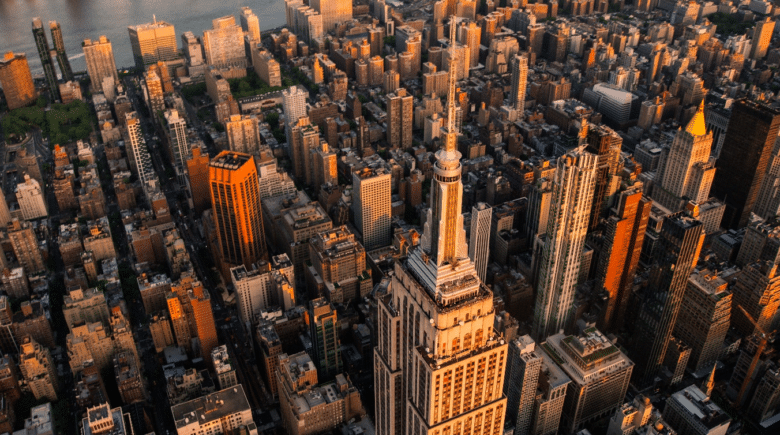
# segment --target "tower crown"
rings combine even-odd
[[[686,126],[685,131],[689,133],[693,136],[702,136],[706,135],[706,126],[704,112],[704,101],[702,100],[695,114]]]

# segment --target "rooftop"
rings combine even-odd
[[[241,412],[251,410],[242,385],[238,385],[180,404],[171,407],[171,411],[177,428],[181,428],[197,420],[199,425],[203,425],[215,420]]]

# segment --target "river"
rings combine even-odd
[[[203,31],[210,28],[212,19],[227,15],[235,15],[237,23],[241,6],[249,6],[259,18],[261,31],[285,24],[284,0],[210,0],[206,1],[188,0],[0,0],[0,57],[5,51],[23,52],[27,54],[29,64],[34,75],[42,75],[41,64],[32,33],[32,17],[40,17],[43,21],[50,47],[53,48],[48,24],[50,20],[60,21],[67,52],[73,71],[86,71],[81,44],[84,39],[95,39],[105,34],[112,43],[117,68],[125,68],[134,66],[127,26],[152,22],[154,16],[175,26],[178,45],[181,49],[181,34],[189,30],[202,37]]]

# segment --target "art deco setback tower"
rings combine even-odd
[[[532,331],[539,341],[550,335],[569,325],[573,311],[574,296],[593,198],[598,162],[598,157],[579,148],[559,158],[552,186],[553,190],[546,234],[540,261],[540,268]]]
[[[592,125],[585,124],[582,133],[585,133],[587,144],[586,151],[596,155],[598,159],[595,187],[589,222],[589,229],[595,229],[600,222],[601,217],[606,196],[607,196],[612,176],[617,173],[619,162],[619,156],[622,144],[622,139],[615,131],[608,127],[601,125]]]
[[[680,211],[686,203],[685,198],[701,204],[708,199],[712,181],[715,175],[714,161],[711,161],[710,155],[713,139],[713,133],[706,130],[703,100],[696,113],[684,129],[678,130],[665,161],[664,170],[660,180],[653,192],[653,198],[666,208],[673,211]]]
[[[45,78],[53,100],[60,100],[59,88],[54,64],[43,24],[40,18],[37,17],[32,20],[32,30],[36,44],[37,50],[41,60]]]
[[[118,84],[119,80],[111,42],[104,36],[100,36],[99,40],[95,41],[87,39],[82,43],[88,74],[91,82],[90,87],[91,91],[95,93],[103,92],[103,82],[105,78],[110,77],[114,79],[114,85]]]
[[[209,173],[214,220],[217,231],[222,263],[231,266],[243,265],[249,268],[259,260],[268,260],[263,228],[258,176],[254,159],[251,155],[229,151],[223,151],[210,162]]]
[[[32,104],[38,97],[28,64],[26,55],[22,53],[18,54],[11,52],[6,52],[0,62],[0,84],[3,88],[7,104],[10,110],[12,110]]]
[[[641,382],[651,381],[658,372],[664,360],[666,352],[680,309],[688,280],[699,256],[705,236],[702,223],[682,213],[675,213],[664,220],[660,236],[661,250],[658,257],[658,261],[651,271],[650,281],[636,321],[632,357],[637,364],[636,377]]]
[[[74,79],[74,77],[70,63],[66,53],[64,41],[60,24],[56,21],[50,21],[49,24],[55,52],[56,50],[57,59],[62,75],[64,81],[70,81]]]
[[[758,194],[780,126],[780,112],[761,103],[745,100],[735,102],[729,122],[720,156],[717,162],[717,168],[712,187],[713,195],[725,202],[726,208],[721,224],[723,228],[734,229],[747,225],[750,214],[753,210]]]
[[[375,371],[376,427],[378,435],[405,434],[479,433],[485,435],[502,434],[507,404],[502,390],[507,356],[507,345],[493,331],[494,311],[492,294],[480,280],[468,255],[461,212],[462,192],[460,154],[457,150],[457,132],[454,117],[450,115],[446,130],[444,145],[437,153],[431,190],[431,204],[420,245],[413,250],[406,261],[396,263],[391,293],[382,299],[379,305],[379,345],[375,350]],[[448,113],[453,116],[455,111],[454,87],[455,72],[453,67],[449,74]]]

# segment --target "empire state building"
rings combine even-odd
[[[468,253],[462,214],[461,154],[457,150],[458,133],[455,120],[455,67],[449,69],[449,87],[444,147],[437,152],[431,191],[431,204],[420,245],[412,251],[406,261],[396,263],[390,293],[378,302],[378,343],[375,352],[375,378],[376,428],[379,435],[403,434],[410,435],[497,435],[503,432],[507,401],[503,389],[508,346],[493,330],[494,319],[493,294],[480,280]],[[451,23],[451,43],[454,47],[455,19]]]

